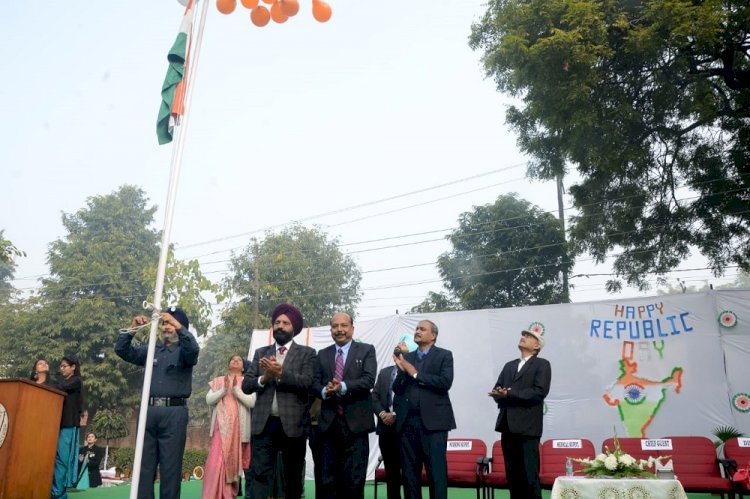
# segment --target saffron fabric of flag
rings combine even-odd
[[[178,35],[167,55],[168,65],[167,73],[162,86],[161,94],[162,98],[157,120],[157,137],[160,145],[172,142],[174,129],[178,117],[184,113],[184,102],[189,62],[188,56],[190,47],[190,36],[192,29],[194,0],[190,0],[187,4]]]

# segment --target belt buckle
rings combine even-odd
[[[152,405],[155,406],[167,406],[169,401],[169,400],[170,399],[161,397],[157,397],[152,399]]]

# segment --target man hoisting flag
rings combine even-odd
[[[195,0],[188,0],[183,19],[176,39],[167,56],[169,64],[166,76],[161,89],[162,100],[157,119],[157,137],[160,145],[171,142],[173,138],[173,132],[179,118],[184,113],[184,99],[186,90],[189,61],[188,57],[191,39]]]

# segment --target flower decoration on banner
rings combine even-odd
[[[278,24],[283,24],[290,18],[296,16],[300,9],[300,4],[299,0],[240,0],[241,5],[245,8],[250,10],[250,18],[253,24],[259,27],[265,26],[272,20]],[[325,23],[332,17],[332,8],[327,2],[320,0],[312,0],[312,12],[313,16],[318,22]],[[237,5],[237,0],[216,0],[216,7],[219,12],[226,15],[233,13],[236,9]]]
[[[719,315],[718,319],[721,326],[727,328],[732,328],[736,326],[738,319],[736,315],[733,311],[727,310],[723,310]]]
[[[732,402],[735,409],[741,412],[746,413],[750,412],[750,395],[746,393],[738,393],[733,396]]]
[[[572,459],[583,465],[582,473],[590,477],[636,478],[654,478],[655,474],[651,470],[657,461],[668,460],[671,456],[650,457],[647,459],[636,459],[622,450],[615,431],[614,438],[614,449],[605,448],[605,452],[601,453],[593,459]]]
[[[528,327],[529,331],[543,336],[545,332],[545,328],[543,324],[540,322],[532,322]]]

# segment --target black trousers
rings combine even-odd
[[[93,469],[89,468],[88,472],[89,480],[89,487],[94,488],[98,487],[102,485],[102,480],[99,468]]]
[[[176,499],[180,497],[180,491],[182,476],[182,463],[186,439],[186,431],[188,423],[188,408],[184,406],[156,406],[148,408],[144,438],[143,453],[139,478],[138,499],[154,499],[154,482],[158,465],[160,476],[160,499]]]
[[[401,488],[403,481],[401,476],[400,449],[399,435],[395,430],[395,424],[390,428],[381,430],[379,437],[379,446],[383,460],[386,475],[387,499],[401,499]]]
[[[320,432],[320,437],[321,485],[318,489],[321,494],[316,496],[316,499],[358,499],[364,497],[364,489],[369,453],[369,441],[367,432],[359,433],[353,433],[343,417],[337,415],[325,432]]]
[[[277,452],[282,451],[286,493],[286,499],[300,499],[302,492],[302,483],[300,479],[303,469],[306,451],[306,437],[288,437],[284,432],[280,419],[276,417],[269,417],[265,427],[261,433],[252,437],[250,498],[255,499],[266,499],[271,495]]]
[[[432,431],[425,428],[418,413],[409,412],[401,430],[401,463],[404,475],[406,499],[421,499],[421,472],[423,464],[428,478],[430,499],[447,499],[447,462],[446,458],[447,442],[447,431]]]
[[[539,478],[539,438],[519,435],[508,432],[503,432],[501,442],[505,463],[505,469],[508,480],[511,499],[542,499],[541,488]]]
[[[315,498],[322,497],[322,490],[319,490],[319,487],[322,487],[322,463],[321,452],[322,448],[319,427],[317,423],[311,425],[309,440],[309,445],[313,461],[314,479],[314,490]]]

